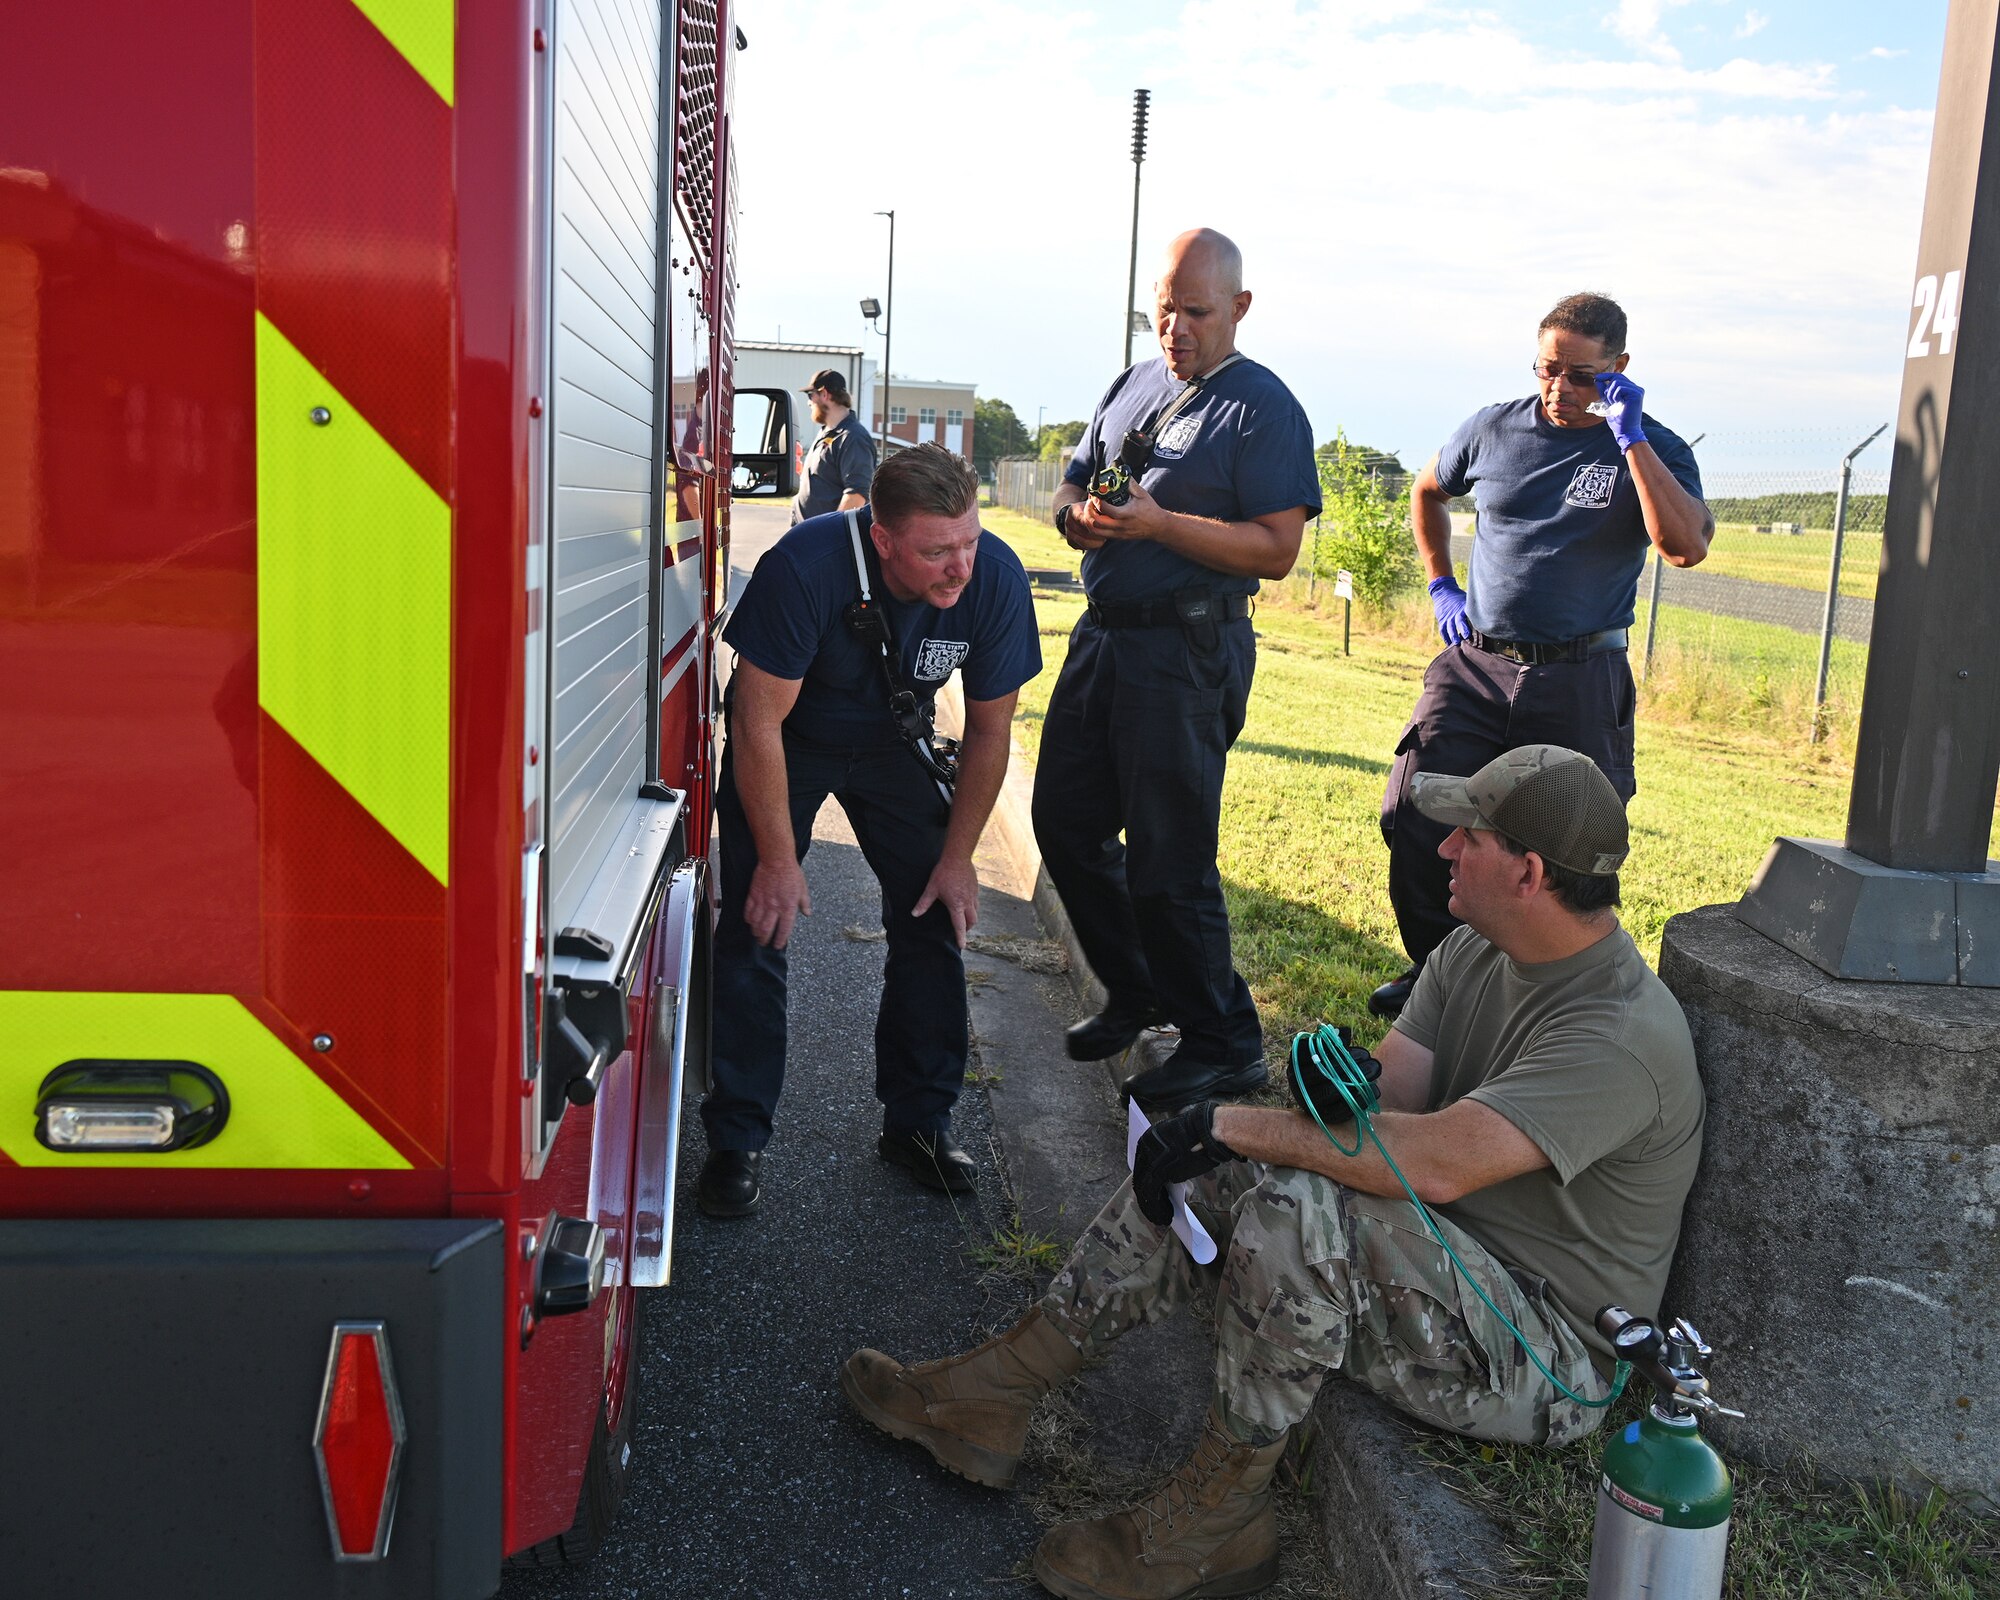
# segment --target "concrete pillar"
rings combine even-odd
[[[1868,1480],[1883,1475],[2000,1497],[2000,990],[1840,982],[1746,925],[1722,905],[1675,916],[1664,930],[1659,973],[1685,1009],[1709,1097],[1703,1164],[1691,1196],[1665,1310],[1689,1316],[1719,1351],[1708,1367],[1719,1397],[1749,1417],[1711,1428],[1723,1451],[1771,1464],[1806,1455],[1833,1472]]]
[[[2000,865],[1987,857],[2000,757],[2000,556],[1991,528],[2000,507],[2000,0],[1951,0],[1917,260],[1878,588],[1845,843],[1780,838],[1741,904],[1744,919],[1836,977],[2000,987]]]

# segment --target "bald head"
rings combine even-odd
[[[1181,233],[1169,243],[1161,268],[1162,279],[1183,275],[1204,276],[1224,293],[1233,295],[1242,291],[1242,256],[1237,244],[1214,229],[1198,228]]]
[[[1252,296],[1242,288],[1241,252],[1229,238],[1210,228],[1185,231],[1169,243],[1156,286],[1156,328],[1169,370],[1182,380],[1205,374],[1235,350],[1235,327],[1249,308]]]

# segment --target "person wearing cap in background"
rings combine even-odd
[[[859,509],[867,504],[869,487],[877,464],[875,441],[854,413],[846,376],[833,368],[818,371],[804,391],[809,399],[812,419],[822,430],[805,454],[799,486],[792,507],[791,524],[829,512]]]
[[[1573,1396],[1604,1401],[1612,1358],[1593,1318],[1603,1305],[1659,1306],[1700,1151],[1705,1102],[1685,1017],[1615,916],[1629,835],[1622,800],[1596,765],[1578,752],[1541,744],[1506,753],[1467,778],[1421,774],[1413,801],[1441,826],[1456,928],[1426,965],[1407,1006],[1374,1053],[1354,1052],[1381,1097],[1371,1125],[1400,1180],[1323,1080],[1303,1079],[1328,1133],[1305,1110],[1201,1103],[1152,1126],[1138,1141],[1133,1174],[1085,1232],[1048,1291],[1012,1329],[965,1355],[910,1367],[865,1349],[843,1367],[842,1389],[863,1417],[977,1482],[1009,1487],[1035,1403],[1123,1332],[1203,1293],[1214,1294],[1217,1355],[1208,1424],[1193,1456],[1154,1498],[1129,1510],[1052,1529],[1035,1554],[1035,1576],[1059,1596],[1130,1600],[1247,1593],[1277,1577],[1277,1539],[1269,1485],[1290,1428],[1304,1419],[1324,1378],[1337,1371],[1423,1421],[1477,1438],[1558,1446],[1590,1433],[1604,1412],[1559,1393],[1496,1314],[1496,1306]],[[1179,1183],[1221,1253],[1204,1269],[1169,1230],[1168,1184]],[[1425,1203],[1463,1268],[1448,1263],[1402,1181]]]
[[[1609,297],[1581,292],[1562,299],[1540,323],[1535,395],[1485,408],[1466,421],[1418,475],[1411,492],[1411,522],[1445,649],[1428,666],[1420,699],[1397,746],[1382,804],[1381,828],[1390,852],[1388,888],[1410,967],[1375,990],[1368,1003],[1377,1015],[1394,1016],[1408,997],[1421,967],[1455,924],[1438,849],[1444,830],[1412,804],[1412,781],[1421,772],[1468,772],[1511,747],[1555,740],[1592,756],[1626,802],[1634,794],[1634,686],[1626,651],[1638,583],[1650,547],[1678,568],[1702,561],[1714,530],[1691,449],[1643,410],[1644,391],[1626,375],[1627,316]],[[1476,491],[1478,507],[1467,594],[1452,575],[1450,499]]]

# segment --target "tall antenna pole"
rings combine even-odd
[[[1131,158],[1134,165],[1134,184],[1130,254],[1128,264],[1128,285],[1123,318],[1125,326],[1124,365],[1129,368],[1133,361],[1134,315],[1136,292],[1136,267],[1137,237],[1139,221],[1141,167],[1145,158],[1150,91],[1141,87],[1135,91]]]
[[[884,441],[889,434],[891,425],[891,366],[893,323],[893,287],[895,210],[876,212],[887,217],[889,222],[888,259],[888,276],[884,304],[884,357],[882,377],[883,404],[882,433]],[[887,447],[885,442],[878,442],[880,458],[886,459]]]

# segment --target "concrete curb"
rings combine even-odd
[[[1349,1600],[1470,1600],[1501,1587],[1509,1568],[1500,1524],[1454,1494],[1415,1450],[1413,1426],[1371,1395],[1349,1384],[1329,1383],[1314,1411],[1312,1488],[1323,1549]],[[1034,760],[1018,743],[983,843],[983,853],[1007,880],[997,885],[1031,904],[1045,932],[1067,952],[1070,985],[1081,1011],[1097,1010],[1105,996],[1076,943],[1073,927],[1043,865],[1031,823]],[[1039,1222],[1051,1216],[1040,1190],[1050,1182],[1048,1136],[1008,1093],[992,1094],[996,1129],[1023,1213]],[[955,679],[939,697],[941,726],[962,727],[962,704]],[[1204,1403],[1197,1389],[1185,1396],[1188,1415],[1179,1418],[1176,1434],[1190,1434]],[[1101,1086],[1080,1109],[1116,1118],[1116,1093],[1105,1111]],[[1152,1373],[1154,1405],[1168,1388]]]
[[[999,886],[1032,905],[1047,935],[1064,949],[1069,964],[1070,982],[1084,1011],[1096,1011],[1103,1003],[1106,993],[1084,959],[1065,909],[1047,873],[1033,831],[1031,807],[1035,767],[1033,757],[1016,738],[1006,778],[984,836],[984,845],[1004,862],[1008,881]],[[954,735],[963,727],[963,700],[960,682],[955,676],[941,689],[937,701],[939,727]]]

